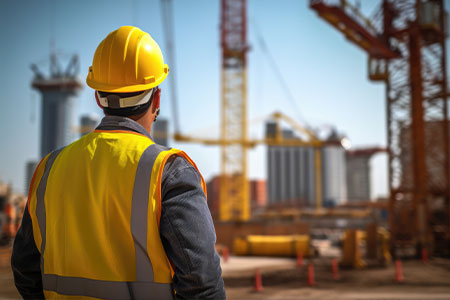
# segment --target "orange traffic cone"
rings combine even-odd
[[[404,278],[403,279],[402,264],[400,260],[396,260],[396,281],[400,283],[401,282],[403,282]]]
[[[228,262],[229,255],[229,251],[228,247],[224,247],[223,252],[222,250],[223,259],[225,263]]]
[[[310,263],[308,266],[308,274],[307,283],[309,286],[313,286],[315,285],[314,274],[314,268],[313,264]]]
[[[336,259],[334,257],[332,260],[332,275],[334,280],[338,280],[339,279],[338,264]]]
[[[261,273],[260,273],[259,269],[256,269],[255,272],[254,289],[255,292],[261,292],[263,290],[262,281]]]
[[[422,251],[422,261],[425,263],[429,262],[428,261],[428,252],[426,248],[423,248]]]
[[[303,256],[301,251],[298,251],[297,256],[297,267],[302,267],[304,263],[303,262]]]

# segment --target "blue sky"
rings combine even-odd
[[[367,55],[350,43],[309,9],[308,1],[296,0],[248,0],[249,33],[248,74],[249,120],[258,119],[275,111],[281,111],[293,117],[298,117],[293,106],[286,97],[256,39],[254,24],[258,26],[301,111],[302,121],[314,127],[334,126],[349,137],[354,146],[386,145],[384,85],[367,81]],[[24,191],[25,161],[39,159],[40,109],[40,96],[30,86],[33,75],[29,67],[30,63],[41,62],[41,68],[45,68],[50,49],[50,40],[53,36],[56,51],[67,54],[78,53],[81,62],[80,77],[84,81],[98,43],[110,32],[123,25],[135,25],[150,33],[165,52],[159,0],[148,1],[88,0],[72,1],[64,0],[22,1],[2,0],[0,4],[1,43],[0,54],[2,91],[0,117],[2,146],[0,150],[0,180],[12,182],[16,191]],[[180,122],[184,133],[211,136],[218,132],[220,96],[219,0],[196,0],[188,1],[174,0],[174,11],[177,78]],[[172,146],[185,150],[196,162],[206,179],[219,173],[219,147],[172,143]],[[385,195],[387,190],[386,159],[382,154],[372,160],[374,195]],[[92,90],[85,86],[78,98],[74,126],[78,124],[80,115],[93,112],[102,115],[95,103]],[[260,146],[249,152],[250,178],[265,178],[265,148]],[[162,117],[171,118],[168,80],[175,80],[170,75],[162,87]],[[249,136],[262,136],[263,122],[251,123]],[[362,10],[368,15],[379,1],[362,1]]]

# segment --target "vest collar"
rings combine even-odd
[[[135,121],[129,118],[120,116],[105,116],[95,130],[120,130],[131,131],[139,133],[144,135],[152,139],[152,138],[146,129],[141,125]]]

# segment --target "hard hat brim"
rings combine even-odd
[[[109,84],[103,84],[89,78],[89,73],[86,79],[86,82],[88,86],[95,90],[106,92],[122,93],[137,92],[151,89],[159,85],[164,81],[168,74],[169,70],[166,63],[163,68],[167,70],[167,72],[163,72],[162,76],[153,82],[146,84],[141,84],[122,86],[112,86]]]

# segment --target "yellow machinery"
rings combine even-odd
[[[367,259],[374,259],[383,264],[389,264],[392,260],[389,250],[389,232],[383,228],[376,228],[376,226],[369,226],[367,232],[361,230],[347,229],[343,235],[343,244],[341,265],[345,267],[358,269],[366,267],[367,264],[363,258],[365,252]],[[375,234],[371,234],[371,231],[375,231]],[[364,247],[366,251],[363,252]]]
[[[244,238],[235,238],[233,246],[233,253],[236,255],[265,256],[292,257],[296,256],[300,251],[304,257],[309,256],[313,254],[312,248],[310,246],[310,239],[308,235],[293,235],[273,236],[253,235],[249,235]]]
[[[341,265],[345,267],[360,269],[361,268],[365,268],[366,264],[362,257],[363,257],[361,247],[362,249],[362,242],[365,237],[365,233],[363,231],[351,229],[349,229],[344,233],[343,242],[343,247]]]

